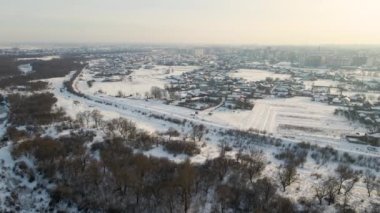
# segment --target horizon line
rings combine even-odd
[[[105,41],[92,42],[80,41],[76,42],[68,41],[18,41],[16,42],[0,42],[0,45],[10,45],[8,46],[17,45],[71,45],[78,46],[85,45],[83,46],[90,45],[88,46],[95,45],[111,45],[109,46],[118,45],[143,45],[150,46],[148,45],[157,46],[200,46],[204,47],[221,46],[221,47],[225,46],[230,47],[253,46],[262,47],[260,46],[289,47],[319,47],[324,46],[347,47],[357,47],[361,46],[372,47],[380,47],[380,43],[322,43],[310,44],[306,43],[302,44],[290,43],[289,44],[283,43],[237,43],[218,43],[196,42],[142,42],[126,41],[122,42],[116,41],[109,41],[103,42]]]

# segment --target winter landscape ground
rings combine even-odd
[[[380,213],[380,52],[380,0],[238,0],[68,0],[62,1],[40,0],[0,1],[0,213],[280,213]]]
[[[356,80],[338,80],[343,71],[324,68],[293,68],[284,62],[273,66],[267,63],[254,62],[256,68],[240,68],[248,65],[230,62],[235,68],[224,68],[222,56],[214,55],[200,57],[185,53],[175,64],[164,63],[158,59],[164,50],[140,53],[126,50],[125,53],[84,53],[68,56],[44,55],[36,57],[13,59],[19,73],[5,79],[9,82],[19,78],[14,85],[1,88],[0,133],[3,142],[0,151],[1,172],[0,191],[1,211],[36,212],[52,211],[87,212],[246,212],[376,212],[380,204],[379,189],[380,155],[377,138],[379,123],[379,93],[377,89],[356,90]],[[57,72],[56,76],[38,77],[46,66]],[[345,90],[337,93],[332,92],[333,88]],[[369,89],[376,78],[367,82]],[[39,112],[48,105],[49,112]],[[108,200],[110,196],[120,202]],[[153,169],[158,164],[159,172]],[[160,177],[149,177],[157,173]],[[335,77],[324,78],[328,74]],[[35,105],[34,100],[42,100]],[[163,187],[156,189],[152,185]]]

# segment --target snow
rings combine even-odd
[[[304,81],[305,89],[309,89],[308,90],[312,89],[312,87],[313,85],[318,86],[323,86],[327,87],[331,86],[333,87],[337,87],[342,84],[344,84],[344,83],[337,81],[326,79],[317,79],[319,80],[311,81]],[[358,94],[365,95],[368,99],[373,100],[377,100],[378,97],[380,97],[380,94],[376,92],[366,91],[368,92],[364,92],[346,91],[342,91],[342,95],[351,97],[352,96]]]
[[[284,62],[280,62],[274,65],[274,67],[278,67],[291,68],[292,67],[292,63],[291,62],[283,61]]]
[[[200,164],[205,162],[206,160],[215,158],[216,157],[220,155],[220,148],[217,143],[218,139],[219,138],[213,138],[213,140],[208,141],[203,145],[201,146],[201,150],[200,154],[194,156],[190,158],[191,162],[196,164]]]
[[[229,127],[243,130],[254,129],[266,132],[290,142],[299,142],[303,141],[322,146],[331,146],[338,150],[351,153],[358,153],[368,155],[379,156],[367,150],[365,146],[356,144],[348,143],[344,136],[348,134],[359,132],[366,132],[366,129],[359,123],[348,122],[343,116],[337,116],[333,114],[336,107],[322,103],[314,102],[305,97],[293,97],[295,98],[281,99],[272,98],[256,100],[254,108],[250,111],[244,111],[238,110],[232,111],[222,108],[215,110],[211,116],[205,114],[201,119]]]
[[[132,81],[127,76],[116,82],[103,82],[98,79],[90,89],[86,82],[94,79],[94,73],[89,69],[83,70],[82,74],[74,83],[74,88],[87,95],[90,99],[81,98],[69,93],[63,89],[63,82],[69,79],[73,72],[66,77],[48,79],[52,91],[57,98],[57,106],[64,108],[68,115],[74,118],[78,112],[96,109],[100,110],[106,120],[120,117],[124,117],[136,123],[138,127],[152,133],[164,131],[173,126],[183,134],[188,133],[190,129],[189,123],[182,125],[171,123],[167,121],[149,117],[152,114],[189,121],[198,124],[204,124],[210,131],[199,144],[201,153],[190,158],[191,162],[198,164],[202,163],[206,160],[218,156],[220,152],[218,142],[221,138],[214,130],[236,129],[245,130],[250,129],[261,130],[283,139],[284,145],[296,142],[305,141],[323,146],[328,145],[339,151],[379,157],[379,154],[368,151],[365,146],[346,142],[343,136],[347,134],[367,131],[360,124],[348,122],[345,118],[333,114],[336,107],[321,103],[314,102],[305,97],[296,97],[284,99],[268,98],[254,101],[255,107],[251,110],[228,110],[222,107],[216,107],[194,114],[194,110],[166,104],[158,100],[142,100],[136,93],[142,95],[153,86],[163,88],[169,76],[177,76],[198,68],[187,66],[180,67],[156,66],[154,68],[133,70],[131,75]],[[46,207],[49,202],[49,196],[46,190],[38,194],[30,189],[36,186],[36,182],[28,183],[26,179],[18,179],[11,169],[16,163],[12,158],[10,152],[12,147],[8,144],[0,149],[0,172],[4,177],[0,182],[0,211],[4,211],[1,207],[5,198],[9,193],[8,189],[14,190],[21,185],[26,186],[26,190],[19,195],[23,207],[29,207],[35,205],[36,209]],[[302,197],[314,199],[311,191],[314,184],[319,181],[311,175],[316,172],[326,177],[332,174],[338,163],[331,162],[322,166],[315,163],[309,156],[307,161],[303,167],[298,169],[298,178],[297,182],[288,187],[286,193],[280,193],[294,201]],[[363,212],[370,202],[380,203],[380,198],[375,196],[368,199],[364,184],[361,180],[354,188],[351,203],[358,211]],[[286,79],[291,76],[260,70],[242,70],[230,73],[230,77],[243,78],[250,81],[264,80],[268,77]],[[279,148],[268,145],[263,145],[265,155],[269,162],[263,174],[276,179],[277,167],[284,162],[275,159],[273,153],[279,152]],[[163,146],[159,145],[148,151],[142,152],[148,156],[163,157],[176,162],[181,162],[188,158],[186,154],[174,155],[164,150]],[[324,86],[336,85],[340,82],[328,80],[318,80],[316,81],[306,81],[305,85],[310,88],[312,84]],[[56,137],[67,134],[67,131],[59,132],[52,126],[45,129],[45,135]],[[132,95],[135,97],[123,98],[116,98],[118,91],[122,91],[126,95]],[[102,141],[102,131],[98,130],[94,141]],[[0,127],[0,139],[5,130],[6,120]],[[20,158],[25,162],[34,169],[33,162],[25,158]],[[0,105],[0,120],[6,117],[6,113],[2,113]],[[204,212],[211,212],[211,206],[209,202]],[[229,156],[233,156],[237,150],[226,153]],[[281,63],[277,66],[287,66],[287,63]],[[51,60],[54,56],[49,59],[33,58],[40,60]],[[102,89],[104,94],[97,93]],[[333,211],[331,207],[325,211]],[[18,182],[12,182],[15,178]],[[210,110],[214,113],[209,115]],[[170,73],[166,71],[173,69]],[[28,208],[29,212],[34,210]]]
[[[72,95],[67,93],[62,92],[61,94],[60,89],[63,88],[63,83],[66,79],[67,81],[73,73],[72,73],[68,75],[68,76],[60,78],[55,78],[47,79],[46,81],[50,83],[52,85],[53,91],[55,95],[57,98],[57,106],[62,107],[63,107],[68,115],[73,118],[78,114],[76,113],[82,112],[88,110],[96,109],[93,105],[89,104],[83,104],[79,99]],[[104,115],[105,119],[110,119],[118,117],[118,114],[111,111],[104,111],[102,109],[102,114]]]
[[[272,72],[263,70],[251,69],[240,69],[230,73],[229,76],[235,78],[242,78],[248,81],[262,81],[266,79],[268,77],[270,77],[274,79],[279,78],[280,80],[289,79],[290,77],[290,75],[286,74],[279,74]]]
[[[189,121],[195,123],[204,125],[210,128],[219,128],[224,129],[235,128],[244,130],[251,129],[264,131],[292,142],[297,142],[304,141],[324,146],[329,145],[338,150],[347,152],[364,154],[373,156],[374,154],[368,151],[365,146],[357,144],[348,143],[344,137],[345,134],[350,134],[354,132],[365,132],[364,127],[357,123],[349,123],[343,116],[336,116],[333,114],[336,107],[321,103],[311,101],[308,97],[297,97],[285,99],[270,98],[266,99],[260,99],[255,101],[255,106],[251,111],[243,110],[245,111],[237,110],[233,111],[220,108],[214,111],[212,115],[204,113],[194,114],[194,110],[173,105],[167,105],[157,100],[144,100],[132,98],[117,98],[105,95],[93,94],[86,89],[80,91],[89,96],[92,100],[81,98],[56,89],[55,93],[58,99],[58,105],[63,106],[73,118],[78,112],[86,110],[98,109],[105,115],[105,119],[112,118],[120,116],[125,117],[136,123],[139,127],[149,132],[164,131],[171,127],[178,128],[178,125],[162,120],[149,117],[152,114]],[[63,79],[56,79],[57,83],[61,85],[55,85],[56,88],[62,88],[62,83]],[[188,126],[181,126],[180,132],[190,131]],[[81,83],[79,81],[75,81],[74,86]],[[76,86],[77,89],[81,87]]]
[[[340,83],[339,81],[327,80],[323,79],[319,79],[315,81],[304,81],[305,89],[311,89],[313,85],[316,86],[323,86],[327,87],[331,86],[333,87],[337,87]]]
[[[37,182],[36,180],[30,182],[26,176],[22,177],[16,174],[13,169],[15,166],[16,162],[22,161],[25,162],[28,167],[34,171],[34,174],[36,174],[36,170],[32,162],[28,159],[24,157],[21,158],[16,161],[12,158],[10,151],[12,146],[9,144],[0,149],[0,172],[2,175],[0,179],[0,212],[12,212],[11,209],[15,209],[16,205],[20,208],[17,212],[39,212],[44,209],[48,208],[50,197],[47,189],[40,188],[36,190]],[[14,200],[14,204],[10,206],[10,204],[6,202],[6,198],[10,199],[12,191],[18,197]],[[36,179],[40,178],[37,175]]]
[[[330,176],[334,175],[334,171],[338,165],[337,163],[330,163],[322,166],[315,164],[313,159],[309,156],[306,162],[301,168],[297,168],[297,178],[296,182],[287,187],[286,191],[278,190],[280,194],[287,197],[293,201],[296,202],[299,198],[304,197],[317,203],[318,202],[313,195],[313,187],[322,180],[317,178],[312,174],[319,174],[326,178]],[[366,208],[370,207],[370,202],[375,203],[380,203],[380,196],[373,196],[369,199],[366,190],[365,185],[362,181],[358,181],[352,190],[352,195],[350,198],[350,205],[354,207],[356,211],[361,212],[365,212]],[[264,175],[275,178],[277,177],[277,173],[278,171],[277,166],[283,162],[269,156],[272,163],[267,165],[263,173]],[[324,212],[336,212],[334,208],[330,208],[326,204]],[[341,202],[342,197],[337,196],[337,201]],[[353,168],[356,169],[361,169],[359,168]]]
[[[49,61],[55,59],[59,59],[60,57],[61,56],[53,55],[51,56],[36,57],[24,58],[18,58],[17,61],[21,61],[34,60]]]
[[[364,145],[351,144],[342,139],[343,135],[348,133],[366,131],[360,124],[347,122],[345,118],[334,115],[335,106],[314,102],[305,97],[297,97],[285,99],[279,99],[271,98],[255,100],[255,107],[251,110],[228,110],[222,107],[214,110],[212,116],[201,112],[195,116],[193,110],[172,105],[165,105],[162,101],[154,100],[145,101],[138,98],[117,98],[104,94],[99,94],[87,86],[86,80],[92,80],[92,74],[86,69],[80,80],[76,80],[73,84],[75,88],[89,96],[91,100],[75,96],[62,89],[64,81],[70,77],[50,79],[46,80],[51,83],[53,91],[58,100],[57,105],[63,107],[70,116],[74,117],[78,112],[95,109],[100,110],[106,119],[116,118],[120,116],[125,117],[136,123],[139,128],[152,132],[164,131],[171,127],[178,129],[182,133],[188,133],[190,128],[188,124],[184,125],[178,125],[162,120],[149,117],[149,113],[172,118],[183,119],[199,124],[203,124],[209,129],[224,129],[235,128],[245,130],[250,128],[267,131],[275,136],[283,138],[284,143],[290,143],[304,141],[324,146],[329,145],[340,151],[375,156],[380,156],[376,153],[370,153]],[[335,163],[322,166],[317,164],[309,157],[303,168],[298,169],[299,177],[297,182],[291,185],[283,195],[295,200],[301,197],[314,198],[310,190],[317,180],[310,175],[315,172],[323,174],[324,176],[331,175],[331,171],[337,167]],[[219,152],[218,142],[221,138],[213,133],[208,133],[201,147],[201,153],[190,158],[193,163],[201,163],[208,159],[218,156]],[[136,80],[141,79],[141,88],[137,88],[136,91],[142,92],[143,86],[147,87],[151,81],[165,82],[167,75],[154,69],[148,70],[139,69],[132,74]],[[366,192],[363,183],[359,182],[353,190],[356,196],[352,198],[352,203],[361,211],[372,202],[379,202],[379,198],[367,198]],[[275,147],[265,146],[265,153],[269,163],[264,172],[265,175],[275,178],[278,166],[282,163],[274,158],[272,154],[279,150]],[[177,162],[183,162],[188,156],[183,154],[175,156],[165,151],[161,145],[143,153],[149,156],[164,157]],[[104,88],[107,94],[113,94],[108,89],[120,87],[119,82],[113,82]],[[55,129],[47,129],[47,134],[52,135],[56,134]],[[228,155],[233,155],[235,151],[231,151]],[[94,85],[104,83],[97,81]],[[123,92],[129,92],[128,87]]]
[[[0,113],[0,120],[6,118],[7,114],[5,113]]]
[[[303,133],[298,131],[296,133],[288,130],[283,132],[279,128],[280,125],[286,124],[304,127],[317,128],[321,130],[321,136],[324,136],[334,138],[339,138],[342,134],[354,131],[364,131],[365,129],[360,127],[360,125],[348,123],[345,118],[333,115],[334,111],[337,108],[323,103],[312,102],[308,97],[292,97],[294,98],[281,99],[273,98],[254,100],[255,107],[250,111],[241,111],[237,110],[233,111],[219,110],[214,111],[213,115],[204,118],[210,120],[224,122],[228,123],[233,126],[240,129],[247,129],[251,128],[276,134],[281,133],[282,135],[293,136],[301,134]],[[310,135],[310,131],[305,134]]]
[[[33,71],[33,68],[31,64],[21,64],[23,65],[19,65],[18,68],[24,75],[28,74]]]
[[[344,91],[343,90],[342,95],[346,96],[351,97],[358,94],[365,96],[368,100],[374,101],[378,100],[379,96],[380,98],[380,93],[376,92],[370,92],[372,91],[364,92],[356,92],[348,91]]]
[[[353,76],[354,77],[358,80],[362,81],[375,81],[380,82],[380,76],[379,72],[375,71],[374,71],[356,70],[354,71],[346,72],[349,76]]]
[[[171,76],[177,76],[183,74],[183,73],[193,71],[199,67],[193,66],[156,66],[151,69],[146,69],[142,68],[134,71],[127,77],[125,76],[120,79],[120,81],[112,82],[102,82],[103,79],[95,81],[92,87],[88,89],[87,81],[92,80],[93,76],[90,72],[90,70],[84,70],[82,73],[81,79],[78,83],[78,89],[82,90],[87,89],[92,93],[96,93],[101,90],[107,94],[107,95],[116,96],[120,90],[126,96],[132,95],[140,97],[144,95],[146,92],[150,92],[152,86],[157,87],[163,89],[166,83],[168,84],[167,78]]]
[[[148,156],[152,156],[160,158],[166,158],[170,160],[178,163],[181,162],[185,161],[188,157],[187,155],[183,154],[178,155],[174,156],[173,154],[170,154],[165,151],[162,146],[158,146],[146,152],[143,153]]]
[[[99,103],[78,97],[76,96],[60,90],[63,86],[63,81],[69,79],[69,76],[65,78],[54,78],[46,80],[52,84],[54,94],[57,98],[57,106],[64,108],[67,113],[70,117],[75,118],[76,114],[88,110],[92,110],[96,109],[100,110],[105,120],[121,117],[125,117],[136,123],[140,128],[152,133],[156,131],[163,131],[167,130],[171,126],[167,122],[159,120],[157,121],[152,121],[156,119],[143,116],[137,111],[135,106],[134,108],[132,104],[130,107],[135,110],[131,110],[128,105],[123,108],[118,108],[113,105],[106,105],[103,103]],[[113,97],[104,98],[105,101],[111,101],[117,104],[121,102],[126,101],[126,99],[119,99],[119,101]],[[140,105],[137,109],[141,109],[139,107],[145,108],[148,104],[152,104],[153,101],[148,102],[142,101],[139,101]]]

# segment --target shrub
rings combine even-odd
[[[29,136],[27,132],[23,130],[18,130],[17,128],[13,127],[8,127],[7,130],[7,134],[10,140],[15,141],[13,142],[18,142],[18,141],[28,138],[28,136]]]
[[[192,156],[200,153],[200,150],[195,143],[191,142],[177,141],[170,141],[165,143],[164,142],[164,146],[165,150],[172,154],[186,154],[190,156]]]
[[[9,111],[10,118],[10,122],[16,125],[38,124],[42,125],[49,124],[54,121],[61,119],[65,113],[61,110],[55,111],[54,112],[53,107],[57,100],[52,93],[42,93],[38,94],[34,94],[29,96],[16,94],[13,94],[8,97],[10,108],[10,113]]]

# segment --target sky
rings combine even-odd
[[[79,43],[164,43],[187,44],[233,44],[300,45],[341,44],[380,44],[380,0],[0,0],[0,43],[15,42],[41,42],[52,43],[56,42]]]

